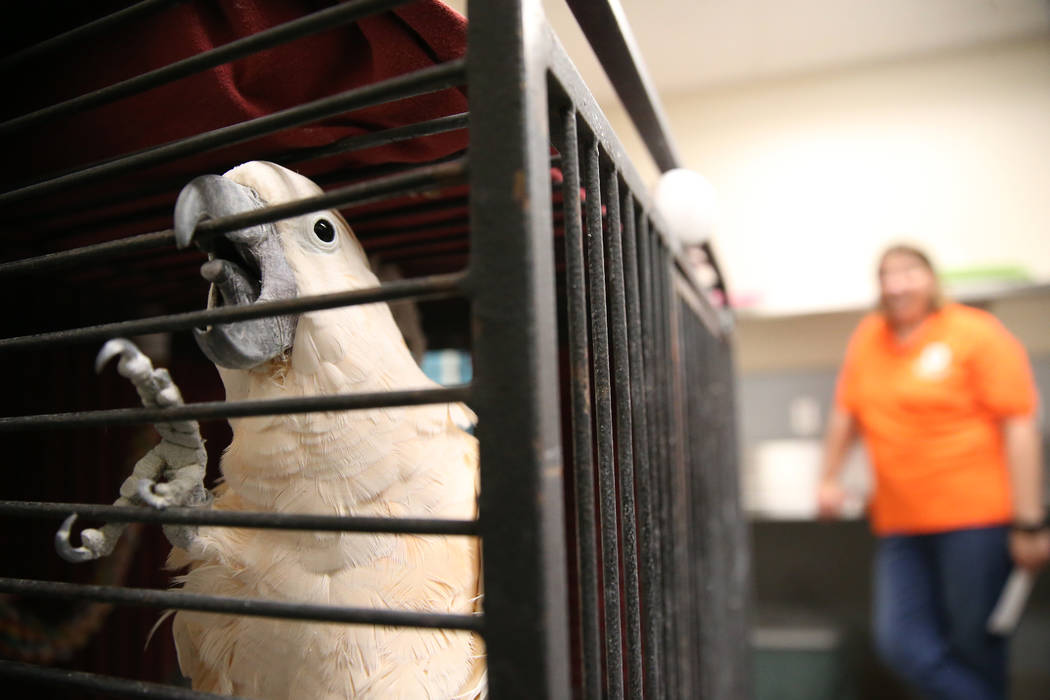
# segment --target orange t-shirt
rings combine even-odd
[[[1004,417],[1030,415],[1037,403],[1034,380],[1024,348],[990,313],[951,303],[928,317],[905,345],[898,342],[881,314],[868,315],[859,325],[851,338],[836,390],[836,404],[857,419],[875,469],[875,490],[870,509],[872,527],[877,534],[926,533],[1009,522],[1012,517],[1012,499],[1000,423]]]

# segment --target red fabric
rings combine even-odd
[[[438,0],[425,0],[354,23],[309,36],[127,98],[5,137],[0,142],[12,166],[4,176],[9,187],[36,176],[139,150],[254,118],[462,56],[466,46],[466,21]],[[103,87],[288,21],[332,4],[315,0],[219,0],[215,2],[185,2],[95,38],[23,73],[29,79],[9,94],[4,111],[10,117]],[[145,174],[146,179],[199,174],[295,148],[327,144],[344,137],[466,111],[466,98],[462,90],[449,90],[359,110],[153,169]],[[466,132],[458,131],[347,154],[325,160],[323,170],[392,162],[422,162],[466,148]],[[301,166],[304,171],[317,173],[318,167]]]

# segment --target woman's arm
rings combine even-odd
[[[1045,513],[1040,432],[1035,416],[1004,418],[1002,425],[1007,461],[1009,466],[1014,506],[1014,518],[1016,523],[1032,526],[1045,522]],[[1037,570],[1043,567],[1050,558],[1050,531],[1044,528],[1036,533],[1015,529],[1011,532],[1010,544],[1011,554],[1016,564],[1029,570]]]
[[[847,453],[858,435],[858,428],[855,418],[850,414],[837,407],[832,409],[824,442],[822,457],[821,476],[817,497],[818,516],[826,518],[839,516],[847,496],[840,483],[840,477]]]

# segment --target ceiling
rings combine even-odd
[[[914,56],[1050,33],[1050,0],[620,0],[657,90],[668,94]],[[612,92],[564,0],[542,0],[549,19],[598,101],[610,100]],[[453,0],[450,4],[462,11],[466,0]]]

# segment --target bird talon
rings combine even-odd
[[[57,553],[65,560],[72,563],[81,563],[99,558],[100,554],[87,546],[73,547],[70,540],[72,526],[77,518],[77,514],[73,513],[66,518],[54,536],[54,540]],[[84,536],[90,531],[86,530],[81,533],[82,541],[86,541]],[[95,531],[101,537],[101,532]]]
[[[141,389],[155,373],[151,361],[132,341],[124,338],[113,338],[105,343],[96,358],[95,369],[99,374],[113,357],[120,356],[117,368],[121,375],[131,380],[136,387]],[[161,388],[153,388],[156,392]]]
[[[143,502],[152,507],[159,509],[163,509],[169,507],[172,503],[169,495],[166,493],[167,489],[165,484],[159,484],[151,480],[146,479],[142,479],[138,482],[137,489],[137,493]]]
[[[129,346],[134,347],[128,340],[121,338],[115,338],[106,342],[97,354],[95,364],[95,371],[100,374],[112,358],[129,351]]]
[[[130,380],[137,390],[145,406],[169,407],[182,404],[181,394],[166,369],[155,369],[150,359],[130,340],[123,338],[113,338],[105,343],[96,357],[95,368],[97,372],[101,372],[109,361],[118,356],[117,372]]]

